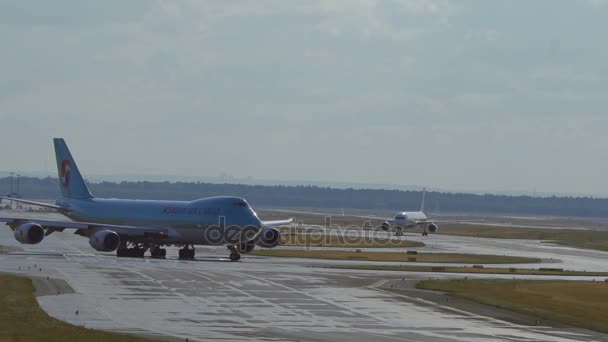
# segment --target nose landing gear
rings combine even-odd
[[[230,256],[229,256],[231,261],[236,261],[240,260],[241,255],[240,255],[238,247],[238,245],[228,245],[227,247],[231,252]]]

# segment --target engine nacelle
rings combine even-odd
[[[273,248],[277,246],[280,242],[281,236],[280,232],[276,229],[272,228],[265,228],[259,233],[257,240],[257,245],[264,248]]]
[[[239,244],[239,251],[240,253],[245,254],[251,253],[254,249],[256,245],[256,241],[254,240],[251,241],[243,242]]]
[[[108,230],[101,230],[90,236],[89,243],[95,250],[103,252],[110,252],[114,251],[119,248],[120,242],[120,237],[116,232]]]
[[[436,233],[438,231],[439,227],[437,224],[433,223],[431,224],[429,224],[427,228],[430,233]]]
[[[382,223],[381,227],[383,231],[388,231],[390,228],[390,223],[387,221],[386,221]]]
[[[36,244],[40,243],[43,239],[45,235],[45,231],[41,225],[34,223],[25,223],[17,227],[14,231],[14,236],[16,240],[23,244]]]

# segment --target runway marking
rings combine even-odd
[[[301,316],[301,313],[296,312],[292,309],[282,306],[262,297],[253,295],[245,291],[239,289],[234,286],[227,284],[229,283],[219,281],[211,278],[206,275],[201,274],[200,271],[189,271],[202,278],[215,283],[220,284],[233,290],[234,291],[239,293],[245,296],[253,299],[259,301],[261,301],[281,311],[286,310],[291,312],[295,316]],[[312,318],[318,319],[323,317],[319,317],[312,314],[308,314]],[[328,322],[322,321],[326,324]],[[336,328],[335,326],[332,327]]]
[[[186,302],[190,303],[191,304],[197,304],[197,301],[193,300],[192,297],[189,297],[173,290],[174,289],[169,287],[165,285],[164,285],[159,281],[143,273],[142,271],[136,270],[133,268],[128,268],[124,266],[116,266],[116,268],[121,269],[124,271],[134,273],[156,284],[161,288],[176,295]],[[153,267],[156,268],[158,267]]]
[[[323,316],[316,316],[310,313],[310,317],[292,309],[290,307],[277,304],[268,299],[244,291],[232,285],[225,281],[220,281],[213,278],[202,270],[179,270],[162,268],[175,272],[183,273],[186,275],[198,277],[210,282],[221,286],[255,301],[258,307],[260,302],[275,309],[270,311],[275,315],[285,315],[294,317],[294,323],[303,323],[296,318],[306,316],[306,321],[310,326],[318,329],[322,327],[326,329],[338,330],[340,327],[328,324],[327,320],[323,320]],[[226,339],[234,340],[235,336],[242,337],[238,332],[250,334],[255,332],[261,323],[267,324],[267,321],[273,322],[272,318],[266,318],[257,324],[253,324],[248,321],[249,317],[235,316],[231,316],[225,312],[227,322],[214,321],[212,326],[206,329],[213,330],[215,334],[224,334]],[[226,305],[226,302],[218,302],[216,297],[215,301],[211,307],[226,308],[233,311],[234,305]],[[238,308],[251,307],[249,303],[241,299],[233,303]],[[215,296],[222,296],[224,293],[215,293]],[[232,334],[226,332],[227,327]],[[235,317],[240,319],[235,321]],[[207,302],[203,304],[209,305]],[[245,305],[241,304],[245,302]]]
[[[376,288],[381,287],[389,281],[390,280],[380,280],[376,282],[368,286],[368,287],[372,288]]]
[[[168,287],[157,280],[147,275],[140,270],[135,269],[132,265],[130,267],[116,263],[112,267],[115,269],[121,270],[124,272],[133,273],[138,275],[143,278],[147,279],[158,285],[158,287],[164,289],[166,292],[176,296],[181,300],[194,306],[195,307],[199,307],[199,303],[194,297],[190,297],[178,292],[173,288]],[[141,324],[137,329],[150,333],[162,336],[171,336],[179,338],[188,338],[193,341],[197,340],[195,336],[181,334],[174,332],[169,332],[156,325],[152,326],[146,325],[144,329]],[[138,266],[142,266],[144,265],[148,266],[154,270],[160,268],[146,263]],[[116,323],[117,326],[125,326],[113,319],[110,320]],[[169,269],[167,270],[176,271],[173,269]],[[133,292],[132,290],[127,289],[128,291]],[[123,297],[125,295],[119,295]],[[108,317],[113,317],[109,315]]]
[[[374,321],[383,323],[386,321],[384,319],[368,313],[362,313],[356,310],[353,310],[353,308],[342,305],[334,301],[330,301],[323,298],[319,298],[312,295],[301,290],[296,289],[283,284],[274,282],[269,280],[248,274],[244,274],[240,272],[235,272],[236,274],[240,274],[245,276],[263,281],[273,285],[285,288],[292,292],[296,292],[312,299],[330,304],[340,308],[356,316],[362,316]],[[402,336],[396,337],[386,334],[382,334],[374,333],[364,329],[360,329],[351,327],[350,330],[354,330],[363,333],[376,337],[381,336],[384,338],[392,339],[402,341],[418,341],[417,339],[413,340],[406,339]],[[417,332],[411,332],[420,335],[423,335]]]

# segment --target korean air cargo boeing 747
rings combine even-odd
[[[179,257],[183,259],[193,259],[195,254],[194,245],[227,245],[232,261],[239,260],[241,253],[249,253],[257,246],[272,248],[279,244],[280,232],[274,227],[291,223],[293,219],[273,221],[261,221],[256,213],[244,199],[231,196],[212,197],[189,201],[132,200],[96,198],[90,192],[64,140],[57,137],[54,142],[61,194],[54,205],[26,200],[10,198],[11,200],[55,209],[72,220],[60,221],[46,220],[24,217],[0,217],[0,222],[5,222],[14,232],[15,239],[24,244],[38,244],[48,235],[68,229],[74,229],[76,234],[89,238],[89,243],[96,251],[109,252],[117,251],[117,257],[143,257],[148,249],[153,258],[165,258],[166,252],[163,246],[174,245],[181,246]]]

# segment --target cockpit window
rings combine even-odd
[[[237,201],[239,202],[234,202],[233,205],[236,206],[244,207],[248,207],[247,203],[243,201]]]

